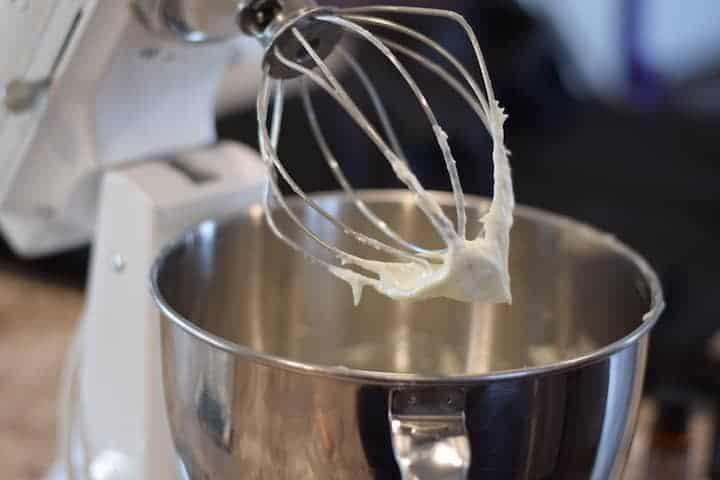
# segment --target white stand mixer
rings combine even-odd
[[[243,77],[235,80],[254,97],[261,51],[255,40],[189,45],[160,38],[138,19],[140,10],[150,15],[160,2],[57,0],[36,3],[23,0],[0,4],[0,37],[7,53],[0,60],[0,85],[4,86],[0,117],[0,228],[17,254],[34,258],[92,241],[94,246],[86,309],[78,331],[64,381],[57,463],[50,478],[65,479],[144,479],[167,480],[180,478],[165,416],[161,382],[157,314],[148,292],[147,272],[164,242],[200,220],[219,217],[258,200],[265,170],[254,150],[235,144],[212,145],[216,140],[214,125],[216,93],[230,63]],[[167,7],[186,7],[209,25],[234,2],[178,2]]]

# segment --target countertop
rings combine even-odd
[[[45,262],[19,261],[0,248],[0,466],[1,478],[11,480],[35,480],[43,478],[53,458],[55,445],[54,438],[58,381],[65,353],[82,309],[82,274],[71,257]]]

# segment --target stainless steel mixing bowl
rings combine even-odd
[[[166,401],[177,450],[192,480],[287,479],[539,479],[606,480],[620,477],[632,436],[642,386],[649,332],[663,309],[662,290],[655,275],[642,258],[610,236],[565,218],[528,208],[517,209],[511,249],[513,306],[469,304],[438,300],[415,303],[391,301],[367,290],[359,307],[353,306],[350,288],[278,242],[268,230],[259,207],[226,222],[201,224],[163,252],[153,272],[153,291],[162,314],[164,374]],[[441,245],[406,191],[363,192],[365,201],[408,239],[425,239],[425,246]],[[305,223],[344,248],[363,253],[307,207],[296,202],[295,206]],[[316,197],[321,204],[346,222],[369,227],[343,195],[330,194]],[[483,198],[470,197],[470,218],[479,217],[488,204]],[[438,195],[450,207],[452,198]],[[298,241],[316,249],[298,234]]]

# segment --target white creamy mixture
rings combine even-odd
[[[498,105],[490,105],[489,123],[493,142],[494,192],[492,204],[487,214],[479,220],[484,226],[484,235],[470,240],[460,237],[453,229],[446,232],[447,250],[429,259],[429,264],[369,261],[350,256],[341,259],[345,265],[351,264],[378,275],[376,280],[344,267],[329,267],[330,272],[351,285],[356,306],[360,301],[364,287],[368,286],[393,299],[426,299],[436,297],[445,297],[464,302],[511,303],[510,278],[508,268],[509,236],[513,221],[514,198],[508,152],[505,147],[503,126],[507,117]],[[415,191],[419,202],[444,218],[444,226],[451,223],[426,191]],[[444,154],[454,163],[444,132],[436,127]],[[401,169],[399,177],[409,173]],[[451,175],[458,175],[451,170]]]

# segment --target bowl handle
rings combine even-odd
[[[459,388],[434,387],[422,388],[398,389],[390,392],[389,417],[393,450],[403,480],[466,480],[472,456],[465,421],[465,392]]]

